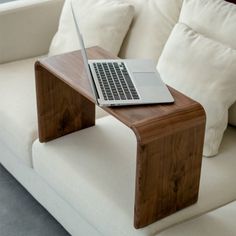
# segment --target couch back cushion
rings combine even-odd
[[[183,0],[127,0],[125,1],[135,6],[135,16],[132,24],[130,28],[127,36],[123,43],[119,56],[122,58],[129,58],[152,59],[157,61],[170,34],[174,26],[178,20]]]
[[[124,38],[129,28],[134,15],[134,8],[131,4],[127,4],[125,1],[109,0],[72,0],[73,5],[77,20],[79,23],[80,29],[83,35],[86,47],[97,46],[97,45],[117,55],[119,51]],[[71,0],[66,0],[62,12],[58,30],[52,41],[49,51],[49,56],[68,52],[80,49],[79,41],[75,23],[73,17],[71,6]]]
[[[227,2],[222,0],[184,0],[181,12],[179,21],[189,26],[198,32],[208,37],[230,46],[231,48],[236,49],[236,5]],[[229,117],[229,123],[236,126],[236,103],[230,108]],[[236,99],[236,90],[235,92],[235,101]],[[232,1],[229,2],[236,2],[236,0]],[[235,78],[236,80],[236,73]]]

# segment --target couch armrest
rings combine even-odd
[[[49,48],[51,40],[57,30],[60,15],[64,0],[23,0],[19,1],[11,2],[3,4],[0,4],[0,64],[11,61],[46,54]]]

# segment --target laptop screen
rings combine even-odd
[[[93,80],[90,69],[89,67],[87,54],[83,39],[82,35],[80,31],[78,20],[78,19],[75,14],[73,5],[72,2],[74,1],[71,1],[71,8],[75,24],[78,36],[79,41],[81,48],[81,52],[86,73],[90,83],[94,98],[97,104],[97,95]]]

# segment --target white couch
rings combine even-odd
[[[135,137],[133,133],[110,115],[96,120],[96,126],[79,132],[74,133],[48,143],[42,144],[37,139],[37,125],[34,80],[34,63],[37,58],[47,54],[51,40],[57,29],[61,9],[63,4],[63,0],[24,0],[0,5],[0,129],[0,162],[65,228],[71,235],[88,236],[102,235],[111,236],[157,235],[161,236],[194,235],[225,235],[230,236],[236,235],[236,227],[233,220],[236,216],[236,188],[235,184],[236,174],[236,148],[235,144],[236,136],[236,128],[230,125],[225,134],[219,155],[214,158],[203,158],[203,162],[199,200],[196,204],[140,230],[133,229],[133,210],[135,166]],[[132,51],[134,52],[133,57],[142,57],[142,51],[138,52],[130,46],[130,37],[126,37],[121,55],[132,57]],[[116,140],[123,140],[122,147],[120,143]],[[143,55],[148,58],[147,50]]]

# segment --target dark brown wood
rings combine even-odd
[[[70,133],[75,131],[89,127],[95,125],[95,104],[87,99],[75,90],[65,83],[59,79],[53,74],[46,69],[40,62],[35,63],[36,87],[37,100],[38,122],[38,128],[39,138],[40,142],[46,142]]]
[[[227,2],[230,2],[236,4],[236,0],[227,0]]]
[[[205,112],[201,105],[175,90],[171,88],[169,88],[175,100],[175,104],[165,104],[140,106],[108,107],[104,109],[134,131],[137,139],[137,158],[136,181],[136,188],[134,212],[134,227],[140,228],[148,225],[158,220],[190,205],[196,202],[198,197],[202,155],[205,127]],[[46,141],[63,135],[70,132],[76,131],[94,124],[94,100],[89,83],[86,77],[80,52],[79,51],[71,53],[44,59],[36,63],[36,77],[38,108],[40,141]],[[90,59],[109,58],[114,58],[112,55],[98,47],[88,49],[88,55]],[[61,124],[66,124],[67,129],[61,128]]]
[[[137,158],[136,183],[136,194],[134,226],[137,228],[143,227],[188,206],[196,202],[198,198],[199,184],[201,169],[202,152],[205,126],[204,115],[200,107],[196,107],[190,111],[177,112],[175,116],[168,119],[154,121],[146,126],[141,126],[137,128],[141,138],[145,137],[145,133],[149,133],[153,137],[148,141],[144,141],[138,145]]]

